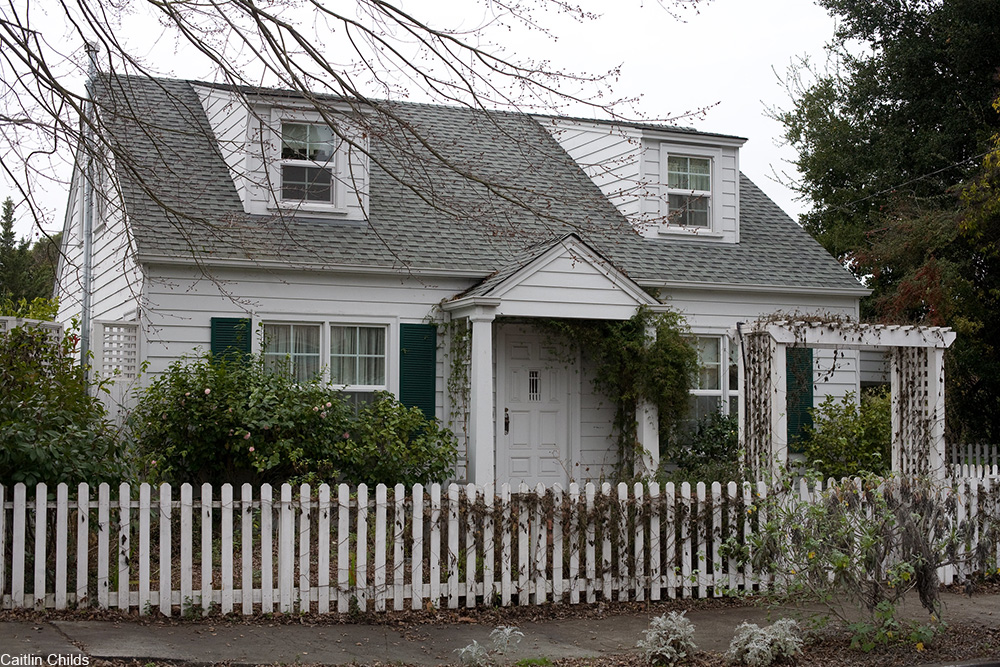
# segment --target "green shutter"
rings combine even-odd
[[[786,349],[787,424],[787,436],[790,452],[802,452],[801,441],[804,427],[812,425],[813,391],[813,352],[811,348],[792,347]]]
[[[251,353],[251,320],[247,318],[211,318],[211,352],[214,357],[226,361],[235,361]]]
[[[424,324],[400,324],[400,359],[399,400],[408,407],[419,407],[427,418],[435,418],[436,352],[437,346],[435,326]]]

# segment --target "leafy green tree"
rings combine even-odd
[[[785,126],[785,137],[799,153],[795,163],[803,175],[798,187],[813,209],[803,217],[805,226],[835,255],[846,259],[865,246],[867,233],[881,228],[884,216],[906,201],[926,209],[955,207],[955,199],[946,196],[949,190],[974,174],[990,136],[1000,125],[990,106],[997,93],[997,73],[1000,66],[1000,4],[992,0],[818,0],[840,23],[829,50],[834,66],[823,72],[793,71],[793,108],[775,115]],[[869,275],[871,266],[853,266],[859,275]],[[803,80],[812,73],[816,79],[808,86]]]
[[[988,160],[1000,117],[991,106],[1000,88],[1000,3],[983,0],[819,0],[841,22],[829,49],[834,65],[805,86],[803,68],[793,73],[795,99],[792,108],[776,115],[785,125],[785,138],[799,151],[796,164],[803,176],[797,187],[813,207],[802,219],[807,229],[874,290],[861,306],[864,318],[954,327],[959,336],[947,359],[950,438],[1000,441],[1000,423],[982,417],[1000,411],[1000,351],[994,345],[1000,277],[996,246],[1000,203]]]

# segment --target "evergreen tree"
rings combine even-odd
[[[819,0],[839,20],[839,28],[829,49],[834,66],[797,90],[792,109],[776,114],[785,126],[785,138],[799,151],[796,164],[803,176],[797,187],[812,205],[802,223],[831,252],[840,258],[874,293],[862,303],[862,316],[871,320],[951,326],[960,334],[947,358],[950,437],[1000,442],[1000,421],[986,417],[1000,414],[1000,348],[995,344],[1000,273],[995,241],[1000,233],[1000,191],[996,187],[996,134],[1000,128],[1000,115],[992,106],[1000,91],[1000,3],[993,0]],[[791,79],[802,82],[805,73],[801,68]]]
[[[9,196],[3,203],[0,219],[0,302],[8,302],[16,304],[23,300],[29,303],[38,298],[48,298],[52,296],[56,265],[58,257],[58,235],[54,237],[44,237],[32,246],[27,238],[17,239],[14,229],[15,219],[14,215],[15,205]]]

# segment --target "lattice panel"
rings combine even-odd
[[[751,334],[744,337],[745,371],[746,385],[745,392],[744,431],[745,463],[756,479],[771,469],[773,456],[771,442],[771,403],[772,399],[771,376],[772,356],[770,335],[765,334]]]
[[[898,348],[893,351],[898,374],[897,402],[899,406],[895,425],[899,434],[894,434],[893,443],[899,443],[898,461],[900,473],[926,475],[929,471],[932,442],[932,421],[936,396],[931,396],[929,350],[925,348]]]
[[[102,356],[98,363],[102,375],[107,376],[115,375],[123,379],[133,379],[137,377],[139,361],[138,345],[139,333],[137,324],[131,323],[107,323],[103,325],[102,350]]]

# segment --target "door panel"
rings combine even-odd
[[[503,395],[498,395],[498,413],[508,420],[508,428],[500,430],[497,457],[498,482],[508,481],[514,485],[524,482],[533,487],[540,482],[549,486],[557,482],[565,485],[568,479],[569,459],[568,434],[569,402],[569,370],[560,355],[543,344],[539,334],[509,333],[504,344],[505,364]]]

